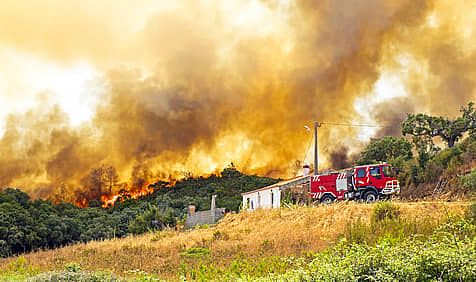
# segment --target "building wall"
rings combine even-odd
[[[191,228],[199,224],[202,225],[215,223],[224,216],[225,212],[225,208],[216,208],[213,210],[201,211],[187,214],[186,219],[186,226],[187,228]]]
[[[281,191],[277,188],[271,189],[263,190],[251,193],[243,196],[243,210],[249,211],[254,210],[259,208],[266,209],[275,208],[279,208],[281,199]]]

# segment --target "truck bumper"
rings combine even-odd
[[[385,187],[381,190],[381,194],[385,195],[400,194],[400,188],[399,181],[397,180],[392,180],[394,181],[389,181],[387,182]]]

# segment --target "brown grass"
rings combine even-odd
[[[305,251],[319,251],[325,249],[331,242],[335,242],[344,231],[349,222],[359,220],[369,223],[374,205],[342,202],[337,204],[315,208],[301,207],[295,209],[259,210],[252,212],[228,215],[219,222],[216,227],[181,232],[170,230],[125,238],[79,244],[54,250],[40,251],[24,255],[26,259],[33,267],[37,267],[42,271],[61,269],[68,263],[79,263],[83,269],[93,271],[108,270],[122,276],[126,270],[139,269],[159,275],[163,278],[176,279],[181,262],[191,260],[182,255],[185,250],[195,247],[207,248],[211,250],[210,260],[217,266],[226,266],[233,260],[240,258],[257,258],[267,256],[301,255]],[[449,203],[429,202],[397,203],[401,211],[401,217],[435,223],[442,222],[447,218],[442,205],[452,214],[462,214],[469,203],[453,202]],[[0,259],[0,271],[8,270],[8,264],[16,258]]]

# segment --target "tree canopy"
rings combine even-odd
[[[387,136],[382,139],[378,141],[371,142],[361,154],[360,158],[356,162],[356,164],[361,165],[370,164],[384,161],[387,162],[391,162],[397,159],[404,161],[408,160],[412,158],[412,145],[409,141],[402,138],[398,138]]]
[[[183,219],[190,203],[194,203],[199,211],[210,209],[211,195],[218,195],[217,202],[217,207],[223,207],[230,211],[238,211],[242,198],[239,194],[276,183],[275,179],[244,174],[237,170],[233,165],[224,169],[220,175],[212,175],[206,178],[202,177],[189,177],[179,181],[170,187],[167,182],[160,181],[149,186],[155,189],[153,193],[137,199],[131,199],[129,192],[125,190],[121,191],[119,199],[113,207],[107,208],[102,208],[102,202],[97,200],[90,200],[88,208],[81,208],[70,203],[63,203],[55,204],[48,200],[31,200],[29,195],[17,189],[7,188],[0,192],[0,257],[4,257],[43,248],[56,248],[72,243],[126,236],[130,234],[139,234],[166,226],[175,226],[177,220]],[[113,171],[103,187],[107,188],[115,180]],[[91,174],[97,179],[100,174],[97,169]]]
[[[439,137],[446,142],[449,148],[452,148],[455,144],[463,135],[463,133],[467,132],[474,135],[476,131],[476,113],[473,102],[469,102],[467,106],[463,108],[459,111],[463,114],[453,120],[440,116],[431,116],[423,113],[415,114],[408,114],[406,119],[402,124],[402,133],[404,136],[408,134],[417,137]]]

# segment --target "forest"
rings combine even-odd
[[[136,199],[129,198],[126,191],[114,205],[105,208],[100,200],[90,200],[87,207],[82,208],[72,203],[54,203],[50,200],[37,199],[33,200],[26,193],[14,188],[6,188],[0,194],[0,257],[6,257],[39,249],[56,248],[75,243],[123,237],[132,234],[137,235],[151,230],[182,225],[189,205],[194,204],[198,211],[209,209],[212,195],[217,195],[217,206],[226,208],[228,212],[240,210],[241,193],[267,186],[276,183],[279,179],[243,174],[231,164],[218,174],[213,174],[208,177],[196,177],[190,176],[178,181],[173,185],[160,181],[149,185],[153,192]],[[407,188],[402,197],[412,198],[422,185],[435,183],[442,177],[450,179],[450,186],[455,190],[466,191],[465,196],[474,193],[476,185],[476,169],[471,170],[476,160],[476,113],[473,102],[461,109],[461,116],[453,120],[421,114],[414,115],[410,114],[402,124],[402,135],[412,136],[406,139],[387,136],[377,141],[372,142],[364,149],[355,163],[364,164],[387,161],[399,171],[398,177],[402,185]],[[447,145],[442,147],[435,145],[434,137],[438,137]]]
[[[241,193],[269,185],[274,184],[277,180],[269,178],[243,174],[231,166],[226,168],[218,175],[212,175],[207,178],[201,177],[196,178],[190,177],[177,182],[171,187],[166,186],[163,182],[153,183],[154,192],[137,199],[127,199],[117,202],[114,206],[106,208],[101,207],[103,203],[97,200],[91,200],[88,207],[82,208],[72,203],[54,203],[50,200],[37,199],[32,201],[29,195],[17,189],[7,188],[0,193],[0,256],[4,257],[39,249],[56,248],[75,243],[122,237],[132,234],[140,234],[150,230],[167,226],[174,227],[178,221],[183,221],[190,203],[196,204],[197,210],[205,210],[210,208],[211,195],[218,194],[217,206],[224,207],[229,211],[238,211],[241,200]],[[152,225],[152,220],[159,223]]]

